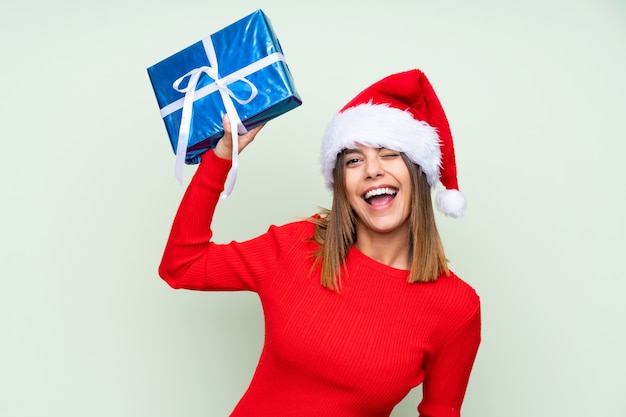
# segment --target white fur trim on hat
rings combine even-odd
[[[465,197],[460,191],[453,189],[443,189],[437,193],[436,202],[437,209],[444,214],[454,218],[464,217],[467,209],[467,203]]]
[[[331,190],[333,186],[333,172],[338,154],[344,149],[355,148],[357,143],[368,147],[382,147],[405,153],[411,161],[419,165],[425,174],[432,188],[439,182],[441,158],[440,140],[436,130],[425,122],[416,120],[411,113],[386,105],[377,105],[370,103],[365,103],[347,109],[335,115],[327,127],[323,137],[320,155],[320,163],[326,186]]]

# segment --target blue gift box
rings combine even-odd
[[[241,134],[303,104],[296,90],[279,42],[268,18],[260,9],[251,14],[163,60],[147,69],[173,149],[179,161],[183,158],[179,149],[184,151],[184,162],[188,164],[198,163],[202,153],[212,148],[223,135],[222,118],[226,112]],[[179,139],[186,141],[185,149],[179,146]]]

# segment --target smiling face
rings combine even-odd
[[[357,218],[357,237],[367,233],[369,236],[394,234],[408,237],[412,188],[410,174],[400,152],[384,148],[374,148],[357,144],[356,148],[346,150],[343,155],[343,165],[346,196]]]

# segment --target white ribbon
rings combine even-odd
[[[245,77],[267,66],[279,61],[286,61],[281,53],[274,53],[224,77],[219,78],[218,63],[211,37],[202,40],[206,55],[209,61],[209,66],[204,66],[193,69],[175,81],[172,86],[175,90],[185,94],[183,98],[169,104],[161,109],[161,116],[164,117],[182,108],[182,112],[176,151],[175,174],[176,178],[182,183],[184,163],[189,139],[194,101],[213,93],[218,90],[231,124],[238,134],[245,134],[247,130],[243,124],[240,117],[233,104],[233,99],[243,105],[248,104],[258,95],[258,88]],[[236,181],[238,166],[238,135],[233,131],[232,138],[232,167],[229,182],[221,198],[226,198],[231,194]],[[251,87],[251,95],[244,101],[236,96],[227,86],[236,81],[243,81]],[[214,82],[196,91],[199,79],[203,73],[212,78]],[[187,86],[181,89],[180,84],[188,78]]]

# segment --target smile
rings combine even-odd
[[[363,195],[363,199],[370,205],[382,205],[387,203],[393,199],[397,194],[398,190],[394,188],[386,187],[374,189],[368,191]]]

